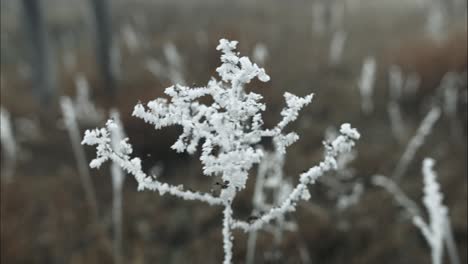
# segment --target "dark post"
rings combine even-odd
[[[46,25],[44,19],[40,0],[23,0],[24,18],[24,22],[27,33],[27,37],[29,45],[29,55],[32,72],[32,80],[33,92],[37,98],[38,97],[42,104],[49,105],[55,94],[56,89],[55,84],[55,74],[52,62]]]
[[[115,95],[115,76],[115,72],[113,68],[112,61],[112,35],[110,9],[109,0],[91,0],[92,7],[95,20],[95,34],[96,48],[97,62],[100,69],[103,81],[106,89],[112,97]]]

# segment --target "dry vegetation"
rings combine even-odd
[[[221,37],[239,40],[241,53],[249,54],[255,44],[260,41],[268,47],[270,55],[264,66],[273,80],[267,85],[255,83],[263,92],[270,111],[265,118],[267,128],[278,122],[283,92],[288,91],[302,96],[314,92],[316,97],[293,125],[302,139],[290,149],[286,162],[285,175],[296,175],[322,157],[324,132],[329,125],[349,122],[359,129],[362,137],[357,147],[358,157],[352,164],[366,188],[358,205],[341,212],[334,210],[335,202],[327,197],[327,186],[319,183],[311,189],[312,201],[301,203],[297,212],[288,216],[298,222],[299,232],[287,232],[279,248],[273,248],[270,233],[260,233],[257,248],[257,263],[301,263],[299,248],[306,247],[313,263],[348,264],[393,263],[430,263],[429,250],[418,230],[406,219],[388,194],[370,184],[370,176],[377,173],[390,174],[407,144],[400,144],[391,134],[387,112],[388,88],[387,75],[389,64],[400,64],[404,72],[418,72],[423,80],[419,94],[405,100],[403,113],[409,132],[406,143],[428,110],[428,104],[443,75],[449,71],[467,72],[466,32],[465,21],[451,21],[449,37],[439,45],[426,39],[422,30],[423,19],[419,10],[390,5],[384,7],[363,1],[361,9],[345,15],[344,29],[349,33],[342,63],[331,67],[328,62],[328,50],[331,34],[316,35],[312,31],[311,3],[304,1],[230,1],[202,1],[116,1],[113,10],[115,34],[119,36],[118,28],[127,23],[134,23],[141,34],[144,47],[133,54],[122,44],[121,78],[115,100],[110,99],[100,84],[91,47],[91,32],[78,11],[64,15],[59,6],[48,9],[52,39],[59,40],[68,31],[77,41],[67,44],[77,53],[77,66],[73,73],[59,66],[59,95],[74,95],[73,79],[77,71],[83,73],[89,78],[95,103],[106,109],[114,105],[120,110],[126,132],[135,148],[136,155],[142,157],[144,168],[150,168],[160,161],[164,166],[162,180],[196,189],[209,190],[213,184],[208,177],[201,177],[201,168],[195,158],[176,154],[170,147],[177,137],[177,129],[154,132],[151,126],[129,116],[137,101],[145,102],[163,95],[163,90],[171,82],[154,77],[145,67],[145,58],[162,58],[162,46],[169,41],[174,43],[183,57],[185,78],[189,84],[204,84],[217,66],[219,55],[214,49]],[[112,263],[112,257],[106,244],[100,237],[84,199],[68,137],[59,120],[58,105],[46,108],[35,101],[30,92],[30,81],[19,73],[18,69],[26,60],[18,18],[12,14],[5,14],[2,7],[1,90],[1,105],[10,111],[13,118],[27,118],[38,121],[41,133],[39,137],[20,141],[21,155],[13,181],[1,184],[1,263]],[[150,192],[137,192],[134,180],[128,177],[124,189],[124,254],[126,263],[220,263],[223,255],[220,231],[221,213],[218,209],[194,202],[184,202]],[[463,264],[467,261],[466,249],[468,245],[467,206],[467,147],[466,102],[461,102],[457,119],[463,136],[454,138],[447,118],[442,117],[412,163],[401,185],[411,198],[420,202],[421,192],[420,164],[423,157],[429,156],[438,160],[436,168],[450,214],[456,240]],[[374,100],[375,112],[367,117],[361,113],[357,84],[363,57],[373,55],[377,58],[378,70]],[[108,170],[92,171],[104,227],[110,235],[112,193]],[[249,179],[247,190],[233,204],[238,218],[247,218],[251,211],[251,199],[254,181]],[[246,252],[246,234],[235,232],[237,242],[234,249],[235,263],[243,263]],[[283,252],[281,258],[272,261],[271,252]],[[146,18],[139,26],[137,16]],[[88,148],[88,159],[95,155]],[[16,128],[17,135],[25,134]]]

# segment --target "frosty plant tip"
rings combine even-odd
[[[224,263],[231,263],[233,243],[232,229],[237,228],[247,231],[260,229],[267,223],[295,209],[298,202],[303,199],[309,199],[307,185],[312,183],[326,172],[337,168],[336,157],[343,152],[349,152],[359,137],[359,133],[348,124],[342,124],[339,137],[326,145],[326,155],[322,162],[301,174],[297,185],[279,206],[273,208],[252,222],[233,219],[232,203],[238,192],[245,188],[249,170],[255,164],[260,162],[263,154],[259,144],[262,138],[267,137],[272,138],[280,153],[285,153],[287,147],[300,138],[295,132],[283,133],[284,128],[298,117],[298,112],[312,101],[312,93],[302,98],[289,93],[283,94],[287,105],[281,112],[282,120],[272,128],[267,129],[263,127],[262,113],[266,108],[261,95],[246,90],[246,85],[256,78],[266,83],[270,78],[263,69],[252,63],[248,57],[239,57],[239,53],[235,51],[238,42],[221,39],[216,49],[222,51],[221,60],[222,64],[216,70],[221,80],[212,78],[205,87],[188,87],[179,85],[171,86],[164,91],[171,99],[159,98],[146,104],[137,104],[132,114],[153,125],[156,129],[176,125],[181,126],[184,130],[172,147],[176,151],[194,154],[198,146],[201,145],[201,153],[200,160],[203,166],[203,174],[212,177],[219,177],[224,184],[219,196],[195,191],[186,190],[181,186],[173,186],[159,181],[143,172],[140,158],[132,158],[132,148],[127,139],[122,140],[117,148],[111,144],[110,132],[116,123],[109,119],[105,128],[86,131],[83,144],[96,145],[97,156],[89,165],[94,168],[98,168],[105,162],[110,160],[118,164],[126,171],[134,176],[138,183],[139,190],[150,190],[157,191],[162,195],[168,193],[186,200],[198,200],[213,205],[220,205],[224,207],[222,228],[224,255]],[[199,99],[208,95],[214,100],[209,104],[204,104]]]

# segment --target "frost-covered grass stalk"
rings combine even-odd
[[[329,57],[329,61],[331,65],[336,65],[340,63],[341,62],[345,44],[346,42],[347,36],[346,32],[342,30],[337,30],[333,35],[330,46]]]
[[[406,79],[404,83],[404,88],[403,90],[405,94],[409,94],[414,95],[420,87],[421,83],[421,77],[416,73],[411,73],[406,76]]]
[[[159,78],[163,78],[169,80],[173,83],[177,83],[181,85],[185,85],[185,80],[183,74],[183,62],[182,58],[177,50],[176,46],[172,43],[166,43],[163,48],[163,52],[168,65],[166,66],[157,59],[151,58],[146,61],[146,67],[155,77]]]
[[[122,245],[123,240],[122,219],[122,195],[123,185],[125,178],[124,172],[121,167],[117,163],[113,162],[111,166],[111,170],[113,193],[113,199],[112,214],[114,238],[113,241],[113,250],[115,262],[116,264],[123,263],[123,258],[122,254],[123,250]],[[118,149],[120,146],[120,142],[124,140],[125,136],[119,113],[116,109],[112,109],[110,115],[111,118],[114,122],[110,129],[112,149]]]
[[[261,43],[257,43],[253,48],[252,57],[255,62],[262,66],[264,66],[266,61],[267,60],[269,55],[268,50],[265,44]]]
[[[373,176],[372,180],[375,185],[385,188],[405,210],[411,216],[414,225],[418,228],[430,247],[431,249],[431,258],[433,264],[442,264],[443,258],[443,249],[445,244],[452,264],[460,264],[460,261],[455,242],[453,237],[452,230],[448,213],[448,208],[442,203],[443,195],[440,190],[440,186],[436,179],[437,176],[433,169],[434,163],[434,159],[424,158],[422,169],[424,186],[424,194],[423,203],[428,213],[429,218],[428,222],[424,221],[422,212],[418,205],[405,195],[395,182],[388,178],[380,175]]]
[[[444,26],[445,28],[445,20],[444,7],[440,1],[433,1],[430,5],[427,12],[426,23],[425,27],[426,31],[431,38],[436,41],[442,41],[445,37]]]
[[[384,188],[389,194],[391,194],[398,204],[398,205],[402,206],[411,217],[422,215],[422,213],[418,205],[405,194],[398,185],[394,181],[389,178],[382,175],[374,175],[372,178],[372,183],[377,186]]]
[[[406,172],[417,151],[424,143],[425,139],[431,132],[434,125],[439,118],[441,113],[440,109],[437,107],[433,107],[426,116],[421,123],[418,129],[413,137],[412,137],[398,163],[392,176],[393,180],[399,181]]]
[[[390,124],[392,133],[399,143],[403,143],[406,133],[406,129],[402,115],[400,105],[395,101],[390,101],[387,106],[387,110],[389,115]]]
[[[76,118],[80,123],[89,125],[92,124],[96,124],[104,120],[104,116],[102,110],[97,108],[93,103],[90,98],[89,90],[90,90],[89,82],[83,74],[77,74],[75,78],[76,94],[76,98],[73,103],[73,107],[75,111]]]
[[[328,189],[327,193],[330,198],[336,199],[336,208],[340,211],[344,210],[358,203],[363,192],[364,192],[364,185],[356,179],[355,170],[349,165],[357,158],[357,152],[353,150],[349,152],[344,153],[337,158],[337,169],[333,177],[324,177],[320,179],[320,183],[324,184]],[[337,130],[333,127],[328,127],[325,132],[325,138],[326,142],[331,142],[338,134]]]
[[[80,143],[80,132],[78,127],[76,114],[71,99],[68,97],[61,97],[60,102],[61,107],[63,115],[63,119],[64,123],[69,135],[72,145],[72,149],[76,160],[81,183],[85,193],[85,197],[95,221],[99,222],[98,221],[98,209],[97,200],[95,196],[95,189],[92,182],[86,160],[84,149]]]
[[[4,179],[8,181],[11,180],[14,172],[18,153],[16,142],[13,130],[9,112],[1,106],[0,111],[0,140],[2,148],[3,156],[5,157],[5,161],[1,164],[5,165],[2,169],[1,174]]]
[[[403,74],[400,67],[395,65],[391,65],[389,69],[389,88],[390,100],[387,106],[392,132],[396,139],[401,143],[405,137],[406,131],[400,109],[399,101],[403,93],[404,85],[404,81]]]
[[[232,231],[235,227],[245,231],[258,230],[268,223],[283,216],[286,212],[294,211],[299,201],[310,197],[307,188],[307,184],[312,184],[325,173],[336,168],[336,159],[339,154],[350,151],[360,134],[348,124],[343,124],[338,137],[327,146],[327,153],[323,161],[300,175],[300,182],[279,206],[271,209],[256,220],[250,222],[234,219],[232,205],[237,193],[245,189],[249,171],[253,165],[260,162],[264,154],[259,145],[263,137],[271,137],[277,144],[277,150],[281,153],[286,153],[286,148],[300,138],[294,131],[284,135],[283,131],[287,125],[297,119],[299,111],[311,102],[312,96],[299,97],[289,93],[284,94],[286,105],[281,113],[282,119],[275,127],[268,129],[263,128],[262,112],[267,108],[261,101],[262,96],[256,93],[247,91],[245,86],[256,78],[263,82],[269,81],[270,77],[247,57],[239,57],[236,51],[237,41],[230,41],[222,39],[217,47],[222,53],[221,60],[222,64],[216,70],[222,80],[212,78],[205,87],[190,88],[180,85],[171,86],[164,91],[171,99],[159,98],[145,105],[137,103],[132,114],[153,125],[157,130],[168,126],[179,125],[184,130],[172,148],[178,152],[196,153],[197,146],[201,144],[201,153],[200,160],[203,166],[203,174],[210,177],[218,177],[222,183],[222,189],[218,197],[209,193],[187,190],[180,186],[173,186],[162,182],[143,172],[140,158],[130,158],[133,151],[127,139],[121,140],[119,149],[111,145],[110,130],[116,123],[109,119],[106,127],[86,132],[82,144],[96,145],[97,157],[89,163],[92,168],[98,168],[105,162],[110,160],[117,163],[127,172],[133,175],[138,183],[138,189],[158,191],[162,195],[168,193],[186,200],[196,200],[223,207],[222,232],[225,264],[232,262],[233,252],[233,238]],[[199,98],[210,97],[214,100],[207,104],[200,102]]]
[[[175,45],[171,42],[167,43],[163,46],[163,52],[167,62],[168,62],[169,67],[168,68],[168,76],[172,83],[176,83],[181,85],[185,85],[185,80],[183,74],[183,61]]]
[[[358,204],[364,191],[364,186],[361,182],[356,182],[353,186],[351,192],[347,194],[340,196],[338,200],[336,205],[338,210],[344,210],[354,205]]]
[[[457,115],[459,99],[459,89],[462,85],[462,77],[458,74],[454,72],[447,72],[442,79],[439,87],[437,92],[441,93],[443,101],[443,106],[444,114],[448,117],[450,124],[450,129],[453,136],[457,139],[461,139],[463,134],[462,130],[457,119]]]
[[[370,114],[373,110],[373,101],[372,97],[373,95],[374,85],[376,78],[376,70],[377,66],[376,61],[374,57],[368,56],[370,57],[366,57],[363,63],[360,79],[358,85],[360,91],[361,97],[361,107],[362,111],[366,114]]]
[[[121,35],[125,44],[128,49],[132,54],[136,52],[141,46],[141,43],[137,34],[133,26],[132,25],[127,23],[122,27],[121,31]]]
[[[441,264],[443,256],[443,243],[448,211],[447,207],[442,202],[443,196],[440,191],[440,187],[436,179],[436,175],[433,169],[434,161],[431,159],[425,159],[423,162],[424,190],[424,195],[423,202],[429,214],[429,223],[425,222],[421,216],[416,216],[413,218],[413,222],[420,230],[431,248],[432,264]]]
[[[453,118],[456,116],[458,103],[458,86],[460,81],[458,74],[453,72],[449,72],[444,75],[441,81],[440,85],[439,90],[442,90],[443,94],[443,107],[445,114],[451,118]]]
[[[322,176],[326,173],[337,168],[337,158],[341,153],[350,152],[355,143],[355,140],[359,140],[360,134],[348,124],[343,124],[340,129],[340,134],[333,142],[325,145],[327,151],[325,155],[324,160],[317,165],[304,172],[299,175],[299,182],[280,206],[273,208],[253,222],[236,221],[233,226],[246,231],[257,230],[261,228],[272,220],[281,216],[288,212],[295,211],[298,202],[302,200],[310,200],[310,195],[307,188],[308,184],[313,184]]]
[[[284,178],[283,170],[284,162],[284,153],[275,152],[265,152],[262,160],[259,165],[257,175],[253,197],[253,210],[251,220],[255,220],[256,216],[280,204],[292,190],[292,184]],[[277,219],[270,229],[272,231],[274,238],[274,242],[276,246],[281,243],[283,230],[288,230],[295,231],[297,227],[294,222],[286,221],[285,217],[283,216]],[[254,263],[257,232],[256,230],[249,233],[247,244],[246,264],[250,264]],[[271,194],[271,199],[268,199],[269,194]]]
[[[263,158],[259,165],[258,169],[252,201],[254,209],[252,213],[252,217],[259,213],[263,208],[264,203],[265,195],[263,191],[263,187],[265,186],[265,182],[268,170],[270,166],[271,156],[273,159],[274,155],[269,152],[265,153]],[[255,255],[257,236],[257,231],[249,232],[247,244],[246,264],[250,264],[254,263],[255,259]],[[284,163],[284,159],[281,159],[280,162]],[[276,159],[272,164],[276,164]]]
[[[168,74],[165,68],[162,63],[158,60],[153,58],[148,58],[145,63],[146,69],[156,77],[159,78],[165,77],[165,79],[168,75]]]
[[[389,92],[391,100],[399,100],[403,94],[404,82],[403,74],[400,67],[396,65],[391,65],[389,68],[389,76],[388,74],[389,80]]]

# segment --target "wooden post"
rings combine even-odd
[[[105,87],[111,97],[115,97],[116,83],[115,68],[113,64],[113,58],[112,35],[110,9],[109,0],[91,0],[92,7],[95,20],[95,33],[96,53],[97,61]]]
[[[50,48],[49,43],[46,25],[43,14],[40,0],[24,0],[22,1],[24,12],[24,19],[23,19],[27,33],[27,37],[29,45],[29,55],[32,72],[32,80],[33,92],[39,99],[43,105],[51,105],[51,100],[56,97],[56,80],[55,71],[51,57],[52,53]]]

